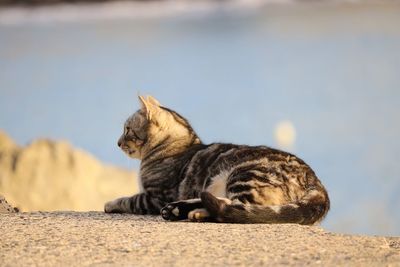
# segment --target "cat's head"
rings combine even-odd
[[[200,143],[200,141],[187,121],[187,120],[175,112],[160,105],[159,101],[151,96],[147,96],[147,99],[139,95],[139,101],[141,105],[141,108],[127,119],[124,125],[123,133],[118,141],[118,145],[129,157],[141,159],[156,146],[164,145],[169,143],[173,145],[174,143],[183,145],[187,143]]]

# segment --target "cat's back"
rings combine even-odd
[[[199,149],[193,156],[189,164],[186,175],[199,174],[198,171],[207,171],[209,175],[214,171],[224,170],[228,168],[246,166],[256,166],[267,163],[271,166],[284,166],[282,165],[297,167],[310,168],[304,161],[293,154],[276,149],[265,146],[258,146],[240,145],[225,143],[212,143]]]
[[[214,143],[204,147],[196,152],[188,164],[185,173],[185,177],[181,185],[181,193],[186,197],[197,197],[198,193],[210,186],[218,187],[216,184],[226,185],[228,177],[240,176],[247,175],[250,171],[253,176],[262,176],[268,178],[271,183],[281,184],[291,182],[291,183],[304,185],[318,182],[314,172],[303,160],[292,154],[265,146],[257,146],[239,145],[223,143]]]

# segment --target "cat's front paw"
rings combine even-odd
[[[122,212],[120,208],[119,202],[118,198],[117,200],[110,201],[105,204],[104,207],[104,212],[107,213],[120,213]]]

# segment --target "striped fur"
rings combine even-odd
[[[330,203],[327,192],[313,171],[304,161],[289,153],[264,146],[252,146],[217,143],[206,145],[202,143],[186,119],[170,109],[161,106],[158,101],[151,97],[146,98],[140,97],[142,108],[129,118],[125,124],[123,134],[118,143],[122,150],[131,157],[141,159],[140,175],[143,191],[131,197],[122,198],[106,203],[105,212],[124,212],[138,214],[159,214],[160,210],[164,219],[171,220],[190,219],[196,221],[209,221],[240,223],[289,223],[312,224],[321,220],[328,212]]]

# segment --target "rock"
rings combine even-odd
[[[8,213],[19,212],[19,209],[17,208],[12,207],[6,200],[4,197],[5,196],[0,195],[0,213]]]
[[[59,210],[75,210],[79,211],[90,210],[102,210],[105,202],[124,195],[131,195],[137,191],[137,184],[134,172],[127,170],[103,164],[89,154],[79,149],[73,148],[68,142],[43,139],[37,140],[24,147],[17,146],[13,140],[0,130],[0,192],[12,203],[24,211],[40,210],[44,211]]]
[[[34,212],[0,214],[0,261],[2,266],[177,266],[295,266],[400,266],[400,237],[386,237],[345,235],[328,232],[317,226],[306,226],[291,224],[264,225],[260,224],[234,224],[171,222],[164,221],[158,216],[141,216],[125,214],[107,214],[100,212]]]

